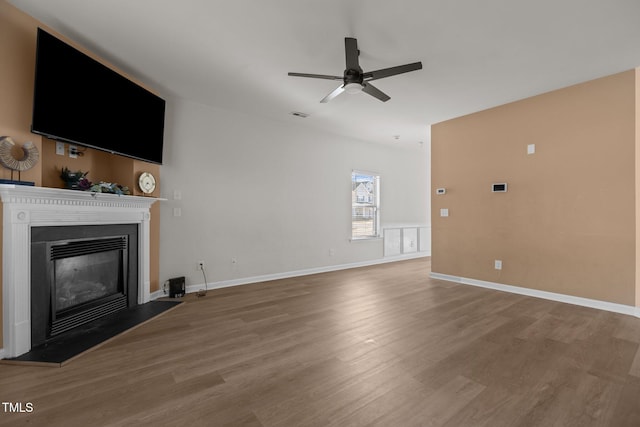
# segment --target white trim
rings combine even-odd
[[[394,257],[388,257],[354,263],[345,264],[291,271],[287,272],[270,274],[229,280],[225,280],[211,283],[207,283],[207,290],[217,289],[276,280],[329,272],[375,265],[412,259],[428,257],[427,253],[413,253]],[[193,293],[203,289],[205,285],[202,283],[186,286],[186,293]],[[166,296],[161,289],[152,293],[151,298],[153,299]]]
[[[165,290],[161,289],[150,293],[150,301],[156,300],[156,299],[169,296],[163,291]]]
[[[353,238],[349,238],[348,240],[353,243],[356,242],[363,242],[372,241],[383,240],[383,236],[381,235],[377,235],[379,236],[372,236]]]
[[[586,298],[544,291],[521,287],[467,278],[432,272],[430,274],[431,278],[480,287],[517,294],[577,305],[633,316],[640,317],[640,307],[631,306]]]
[[[2,237],[3,253],[2,287],[3,297],[3,352],[5,357],[16,357],[31,350],[31,275],[31,227],[70,225],[138,224],[139,259],[138,266],[138,302],[142,304],[149,301],[150,297],[150,230],[150,206],[159,199],[149,197],[125,196],[40,187],[0,184],[0,197],[2,201],[3,217],[3,233]]]
[[[388,229],[409,228],[431,228],[431,224],[419,223],[387,223],[389,224],[384,224],[382,225],[382,229]]]

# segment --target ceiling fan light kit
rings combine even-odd
[[[337,96],[344,92],[351,94],[357,93],[361,91],[378,99],[383,102],[389,101],[390,97],[368,82],[408,72],[422,69],[422,62],[417,62],[378,70],[364,73],[359,64],[359,52],[356,39],[347,37],[345,40],[345,57],[346,67],[342,77],[338,76],[315,74],[288,72],[289,76],[312,78],[334,80],[342,80],[343,84],[334,90],[319,102],[324,103],[328,102]]]
[[[344,91],[349,94],[355,94],[361,92],[363,88],[360,84],[356,83],[348,83],[344,85]]]

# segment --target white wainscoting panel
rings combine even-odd
[[[431,227],[421,227],[419,228],[418,248],[419,252],[431,252]]]
[[[403,253],[413,253],[417,252],[418,248],[418,228],[402,228],[402,243]]]
[[[402,236],[400,228],[395,228],[391,229],[384,229],[383,235],[384,245],[384,256],[391,256],[400,255],[402,252]]]
[[[418,225],[412,225],[408,226],[403,225],[391,226],[384,227],[383,233],[384,243],[384,257],[418,253],[425,253],[426,256],[430,255],[431,247],[431,239],[430,226]]]

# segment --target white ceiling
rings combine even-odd
[[[640,66],[640,0],[268,0],[9,0],[14,5],[145,82],[166,96],[178,96],[206,104],[316,127],[363,140],[409,145],[429,140],[429,125],[434,123],[540,93]],[[343,94],[325,105],[318,102],[341,82],[286,76],[289,71],[320,74],[341,75],[344,69],[344,40],[347,36],[357,38],[362,69],[370,71],[422,60],[424,69],[375,81],[375,86],[392,97],[386,104],[362,93],[353,95]],[[289,115],[294,110],[311,114],[306,120]]]

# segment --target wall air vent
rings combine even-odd
[[[493,183],[492,186],[492,192],[507,192],[507,183]]]

